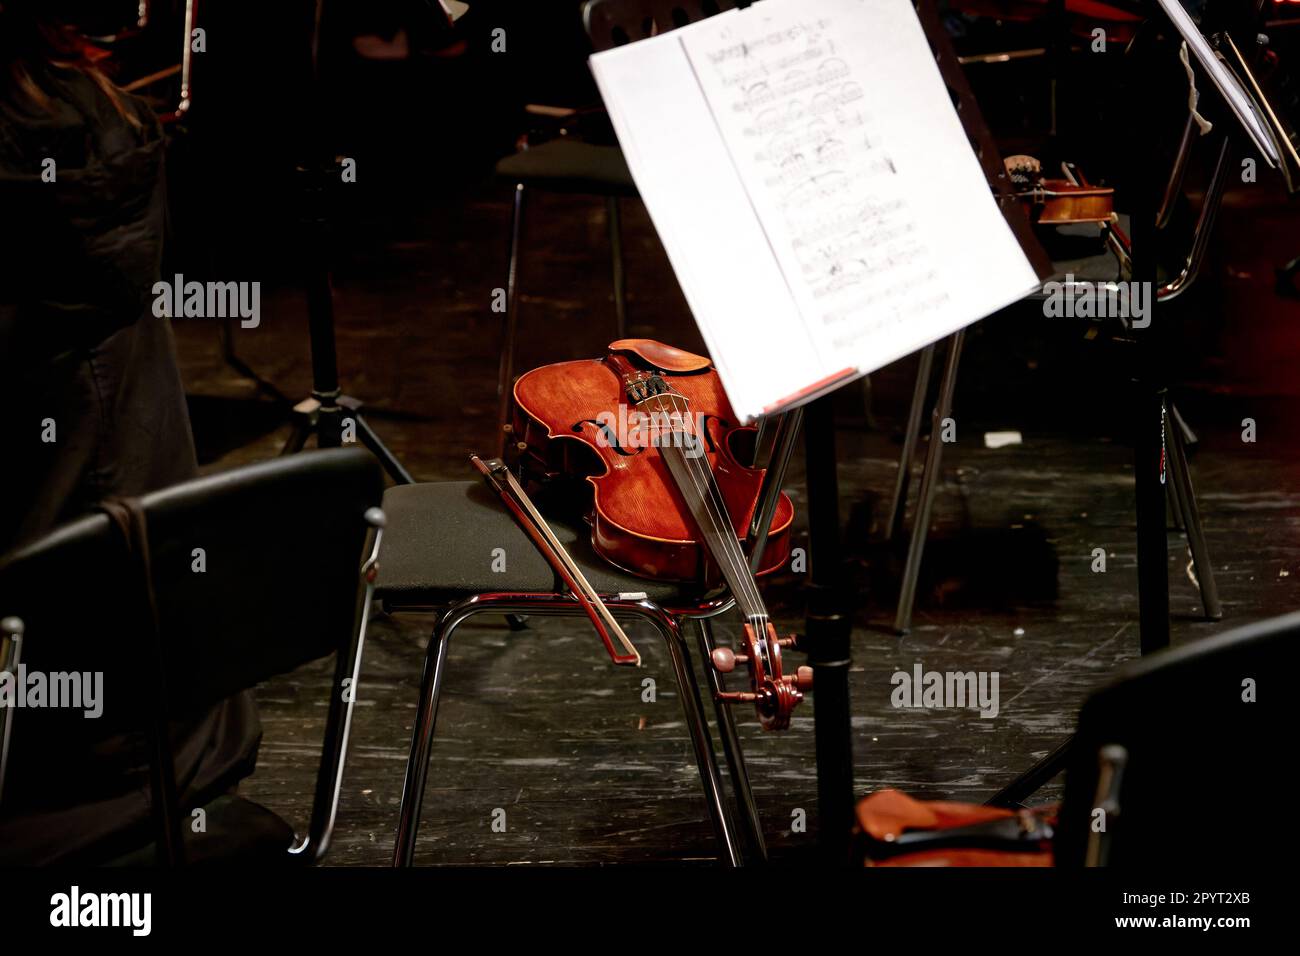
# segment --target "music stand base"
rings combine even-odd
[[[334,396],[314,394],[292,408],[293,429],[280,454],[293,454],[302,450],[311,436],[316,435],[318,448],[340,447],[358,440],[373,454],[397,484],[412,484],[416,481],[395,456],[361,414],[363,402],[346,394]],[[345,440],[344,433],[352,422],[352,438]]]

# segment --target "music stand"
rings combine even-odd
[[[1138,354],[1134,369],[1136,404],[1135,457],[1134,462],[1137,509],[1138,581],[1140,645],[1144,655],[1170,646],[1170,618],[1165,476],[1167,427],[1175,433],[1179,423],[1169,421],[1164,323],[1156,318],[1175,295],[1153,295],[1150,326],[1133,335]],[[1213,43],[1203,36],[1176,0],[1147,0],[1152,13],[1164,11],[1237,121],[1228,128],[1256,148],[1268,166],[1285,172],[1284,143],[1277,138],[1282,127],[1270,105],[1259,100],[1259,87],[1250,88],[1214,48],[1223,45],[1225,34]],[[1134,193],[1140,204],[1132,210],[1133,281],[1149,281],[1153,289],[1162,289],[1156,278],[1157,241],[1163,222],[1160,177],[1153,164],[1144,163]],[[1129,51],[1134,81],[1130,87],[1143,92],[1133,110],[1130,134],[1134,142],[1141,141],[1149,92],[1157,88],[1156,75],[1164,68],[1152,54],[1154,44],[1148,19],[1146,36],[1140,31]],[[1064,769],[1074,749],[1070,738],[987,801],[999,805],[1017,805]],[[1212,214],[1224,184],[1232,133],[1226,133],[1202,211]],[[1209,222],[1201,221],[1195,246],[1173,294],[1191,284],[1208,238]],[[1190,140],[1185,133],[1168,186],[1180,182]],[[1175,434],[1169,444],[1177,445],[1181,439]],[[1241,68],[1246,66],[1244,58],[1236,53]]]
[[[308,154],[296,172],[302,187],[302,220],[307,273],[304,279],[308,302],[309,334],[314,385],[310,395],[293,406],[293,431],[280,454],[291,454],[302,450],[310,436],[315,434],[319,448],[342,446],[345,424],[352,421],[356,437],[373,453],[396,483],[411,484],[415,481],[361,414],[362,402],[341,392],[338,373],[331,272],[328,263],[329,220],[327,213],[327,192],[341,172],[326,142],[324,100],[320,70],[320,50],[324,0],[315,0],[311,34],[311,74],[307,96]]]
[[[293,429],[280,454],[300,452],[314,433],[321,448],[342,446],[345,425],[351,421],[356,437],[375,455],[396,483],[413,483],[414,479],[361,414],[363,402],[341,392],[338,377],[331,274],[328,265],[329,218],[327,214],[327,191],[340,172],[325,140],[325,115],[319,61],[323,0],[316,0],[311,33],[311,69],[306,108],[308,153],[296,170],[302,191],[300,212],[307,270],[304,280],[308,302],[309,336],[313,373],[312,394],[292,406]],[[177,126],[192,112],[194,59],[190,39],[198,20],[199,0],[185,0],[183,18],[183,42],[180,64],[131,82],[125,89],[135,92],[162,80],[179,76],[179,92],[174,106],[158,117],[164,126]],[[288,399],[235,353],[229,319],[222,333],[222,359],[275,401],[288,404]],[[149,4],[142,2],[138,25],[141,29],[152,20]],[[435,4],[449,19],[453,18],[439,2]]]
[[[806,406],[804,424],[810,553],[819,557],[811,563],[805,631],[798,644],[814,671],[814,724],[818,782],[819,843],[826,861],[840,865],[850,859],[855,796],[848,678],[851,662],[852,597],[841,547],[833,404],[833,395],[825,395]],[[944,28],[934,0],[916,0],[915,9],[947,88],[958,103],[957,113],[1007,223],[1040,280],[1052,275],[1051,263],[1009,181],[998,150]],[[964,334],[962,329],[948,338],[951,357],[959,354]]]

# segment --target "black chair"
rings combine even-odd
[[[1008,815],[1009,829],[989,829],[984,807],[948,803],[937,805],[933,823],[899,824],[899,819],[923,820],[920,814],[899,812],[898,805],[924,811],[926,804],[884,791],[860,803],[857,858],[900,862],[898,835],[868,837],[872,823],[911,830],[903,866],[1120,867],[1136,871],[1246,874],[1256,867],[1277,868],[1293,858],[1296,843],[1285,805],[1290,735],[1297,723],[1289,686],[1300,660],[1300,611],[1147,655],[1123,666],[1085,701],[1068,751],[1064,798],[1051,836]]]
[[[1246,872],[1245,866],[1284,863],[1295,842],[1284,807],[1272,808],[1267,801],[1285,801],[1290,734],[1297,724],[1291,693],[1291,678],[1300,664],[1300,616],[1298,612],[1243,627],[1144,657],[1121,668],[1113,681],[1091,695],[1082,710],[1071,753],[1055,848],[1057,866],[1193,866],[1206,872]]]
[[[533,144],[524,136],[517,152],[497,162],[496,175],[514,185],[506,298],[498,382],[499,422],[506,422],[513,377],[517,321],[517,286],[523,217],[527,194],[534,190],[605,197],[611,251],[617,340],[626,336],[625,281],[621,240],[620,199],[639,195],[619,146],[570,135],[569,126],[580,126],[585,113],[577,110],[560,110],[560,120],[567,124],[552,138]],[[582,9],[583,23],[594,51],[598,52],[678,27],[739,5],[735,0],[587,0]]]
[[[438,617],[427,651],[403,792],[394,859],[396,866],[412,865],[449,642],[459,625],[479,614],[586,616],[491,491],[478,482],[441,482],[392,487],[384,495],[383,508],[389,524],[380,557],[376,594],[387,612],[436,610]],[[697,585],[647,580],[621,571],[593,552],[589,528],[582,520],[539,499],[538,504],[558,538],[615,615],[648,621],[667,643],[708,809],[725,864],[741,865],[747,856],[765,860],[766,848],[731,708],[717,698],[725,689],[723,675],[708,663],[715,647],[710,621],[735,606],[730,594],[705,591]],[[746,537],[752,562],[761,556],[802,418],[798,410],[764,420],[756,439],[755,464],[765,470],[764,484]],[[737,832],[723,789],[699,688],[681,625],[687,620],[697,622],[697,636],[731,782],[743,826]],[[508,555],[505,572],[491,569],[496,548]]]
[[[102,672],[103,715],[85,720],[80,711],[33,709],[10,713],[0,833],[38,813],[102,801],[132,787],[151,792],[152,818],[97,842],[69,833],[77,862],[118,863],[283,859],[315,862],[327,851],[337,808],[381,526],[382,473],[374,458],[359,449],[314,452],[244,467],[145,495],[124,511],[134,518],[126,541],[110,514],[97,513],[78,519],[0,561],[0,608],[29,673]],[[177,779],[167,735],[245,689],[330,654],[337,658],[310,822],[304,838],[273,812],[229,792],[234,780],[220,781],[184,800],[179,797],[194,781]],[[120,749],[109,742],[141,740],[149,740],[148,759],[131,764],[140,748]],[[206,833],[186,824],[203,808]],[[106,779],[118,787],[109,794],[88,782]]]

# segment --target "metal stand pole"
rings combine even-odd
[[[326,145],[325,114],[319,63],[324,0],[315,0],[311,38],[311,58],[310,103],[306,112],[310,154],[296,172],[302,184],[302,215],[310,344],[313,373],[312,394],[293,407],[293,430],[281,454],[290,454],[302,450],[311,434],[315,434],[320,448],[340,447],[343,443],[345,424],[349,420],[355,425],[355,434],[379,459],[386,471],[397,483],[413,483],[413,479],[361,415],[361,401],[342,394],[339,384],[332,283],[329,262],[329,191],[338,171]]]
[[[848,862],[854,803],[854,791],[849,689],[851,608],[841,551],[833,405],[831,396],[821,397],[807,407],[804,426],[810,538],[807,624],[800,646],[814,670],[813,696],[818,784],[818,831],[820,847],[825,861],[838,865]]]
[[[1138,596],[1141,650],[1143,655],[1170,645],[1170,617],[1165,483],[1167,479],[1166,432],[1173,425],[1166,418],[1165,311],[1156,301],[1158,250],[1162,235],[1157,227],[1157,206],[1162,193],[1161,177],[1154,163],[1154,153],[1140,148],[1150,133],[1150,117],[1156,115],[1153,93],[1157,89],[1154,34],[1136,38],[1128,56],[1129,89],[1136,91],[1131,105],[1128,128],[1130,148],[1146,159],[1135,164],[1131,187],[1132,281],[1149,284],[1149,325],[1133,329],[1135,356],[1133,372],[1133,436],[1137,537]],[[1161,15],[1154,1],[1146,3],[1155,23]]]

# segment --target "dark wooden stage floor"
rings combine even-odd
[[[901,557],[874,543],[892,484],[914,362],[905,361],[873,375],[870,417],[860,389],[839,396],[842,508],[861,584],[851,671],[857,790],[899,787],[921,796],[981,800],[1063,739],[1087,690],[1138,651],[1133,499],[1123,378],[1078,330],[1006,316],[981,324],[970,340],[957,397],[958,440],[946,458],[914,631],[902,640],[888,631]],[[709,861],[715,851],[665,653],[648,635],[639,635],[645,670],[613,669],[593,633],[575,622],[545,621],[517,634],[493,623],[465,627],[452,650],[418,849],[420,864],[587,863]],[[1300,380],[1300,304],[1273,295],[1272,261],[1296,254],[1297,217],[1261,186],[1230,195],[1212,274],[1187,312],[1177,401],[1201,440],[1192,464],[1225,611],[1222,623],[1203,622],[1182,536],[1171,531],[1169,558],[1176,643],[1300,607]],[[342,239],[337,277],[341,363],[346,388],[374,405],[373,422],[417,478],[468,479],[468,454],[492,450],[499,319],[490,309],[493,288],[504,284],[507,190],[483,184],[456,203],[420,196],[399,221],[359,222]],[[377,617],[370,632],[332,865],[388,864],[429,619]],[[599,201],[560,197],[539,200],[527,225],[521,367],[598,354],[613,328],[603,214]],[[214,469],[273,455],[286,435],[281,408],[220,362],[216,327],[194,320],[176,328],[204,468]],[[258,769],[245,792],[294,820],[304,819],[330,673],[315,667],[259,689],[265,736]],[[793,859],[813,838],[791,829],[800,809],[815,813],[812,697],[785,735],[765,735],[746,711],[740,727],[773,855]],[[631,332],[695,347],[699,341],[643,210],[630,205],[626,216]],[[286,285],[270,290],[261,328],[234,332],[239,355],[295,401],[310,387],[303,297]],[[918,662],[927,669],[999,671],[1001,712],[993,720],[971,711],[894,710],[890,674]],[[783,627],[802,626],[798,580],[789,573],[768,588]],[[986,430],[1020,429],[1024,443],[997,451],[983,447]],[[788,483],[798,510],[805,504],[798,464]],[[1242,443],[1242,418],[1256,419],[1258,441]],[[1105,574],[1090,569],[1098,546],[1108,554]],[[645,677],[657,681],[656,702],[641,700]],[[498,807],[506,813],[505,833],[491,827]]]

